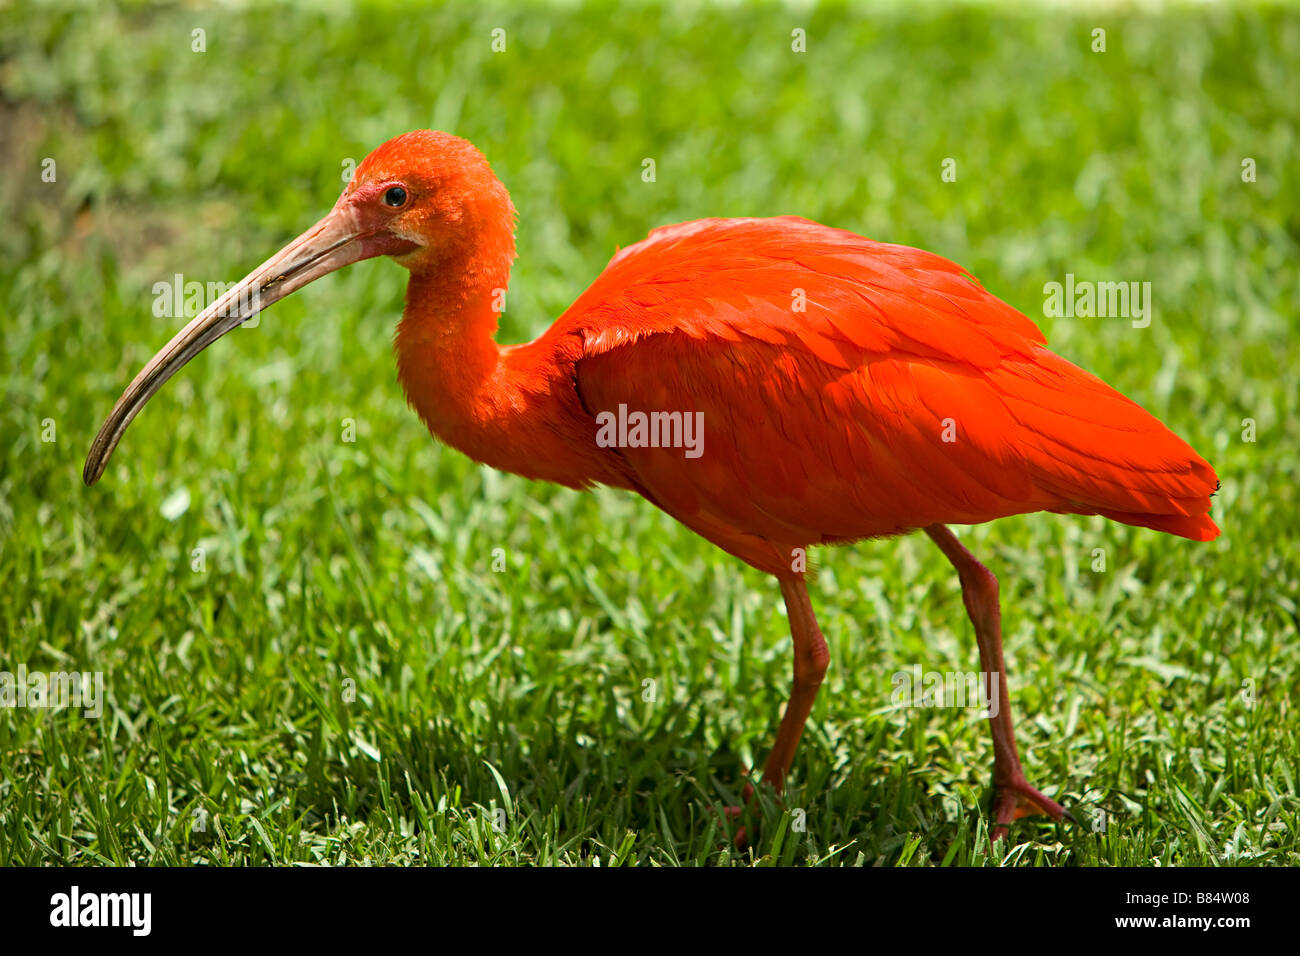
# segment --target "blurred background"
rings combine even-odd
[[[1132,827],[1123,842],[1042,833],[1023,862],[1295,862],[1296,758],[1285,702],[1297,686],[1297,287],[1300,18],[1292,5],[360,4],[0,4],[0,581],[0,665],[106,671],[110,704],[102,720],[16,710],[0,713],[0,862],[678,861],[747,858],[722,849],[702,807],[739,786],[740,767],[761,762],[789,683],[789,654],[774,587],[637,500],[603,491],[587,497],[488,472],[432,442],[397,388],[390,344],[407,274],[391,263],[364,263],[309,287],[209,350],[149,404],[94,490],[79,481],[88,444],[118,393],[184,320],[154,312],[156,282],[236,280],[328,209],[368,150],[410,128],[448,129],[481,147],[519,208],[519,252],[500,340],[531,339],[565,309],[615,252],[659,225],[702,217],[792,214],[950,257],[1041,326],[1052,347],[1159,415],[1218,468],[1220,541],[1201,546],[1091,519],[1019,518],[969,532],[974,550],[1002,576],[1013,692],[1034,780]],[[755,849],[785,862],[977,863],[989,743],[976,721],[890,710],[888,674],[912,663],[975,669],[973,643],[943,559],[911,540],[826,552],[815,597],[835,655],[793,795],[823,808],[806,840]],[[1046,283],[1082,279],[1152,283],[1153,323],[1044,315]],[[475,830],[473,807],[511,807],[510,837]],[[641,702],[643,678],[658,679],[668,707]],[[1241,707],[1242,681],[1254,681],[1261,704]],[[1095,547],[1110,555],[1106,574],[1089,570]],[[224,822],[196,832],[196,812]]]

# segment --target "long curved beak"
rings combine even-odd
[[[318,278],[364,258],[413,248],[412,244],[386,234],[380,236],[362,226],[355,208],[342,201],[327,215],[203,310],[145,365],[123,393],[95,437],[84,466],[83,481],[92,486],[103,474],[109,459],[133,419],[165,382],[209,345],[262,310]]]

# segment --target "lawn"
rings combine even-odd
[[[103,716],[67,709],[0,708],[0,864],[1131,865],[1298,865],[1300,750],[1294,700],[1300,679],[1298,200],[1300,15],[1294,8],[956,7],[401,5],[302,6],[10,7],[0,19],[0,455],[0,670],[102,672]],[[764,795],[751,844],[735,849],[715,817],[764,758],[790,685],[790,640],[777,587],[635,497],[605,490],[581,494],[489,471],[434,443],[401,398],[390,345],[406,274],[390,262],[363,263],[312,285],[214,346],[152,400],[93,490],[80,481],[89,442],[123,386],[183,321],[154,312],[156,282],[237,279],[332,206],[352,165],[389,136],[423,126],[456,132],[482,147],[520,209],[519,252],[500,338],[519,342],[543,331],[616,251],[659,225],[702,217],[794,214],[951,257],[1039,324],[1054,349],[1148,407],[1213,463],[1223,483],[1213,511],[1224,535],[1206,545],[1091,518],[1032,515],[962,530],[964,542],[1001,577],[1010,682],[1025,773],[1079,816],[1077,827],[1026,818],[997,846],[987,840],[992,742],[972,710],[895,706],[892,674],[979,669],[955,574],[924,535],[818,552],[812,593],[833,657],[783,803]],[[1151,282],[1153,321],[1046,314],[1044,286],[1066,279]]]

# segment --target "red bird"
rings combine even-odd
[[[437,438],[491,467],[580,489],[602,484],[634,491],[725,551],[777,579],[787,607],[794,647],[793,688],[762,778],[780,790],[830,658],[805,585],[806,548],[924,530],[957,569],[991,699],[1007,701],[997,580],[945,527],[1040,511],[1106,517],[1204,542],[1219,534],[1208,513],[1218,483],[1212,467],[1151,414],[1095,377],[1049,351],[1037,326],[953,263],[925,251],[877,242],[796,217],[703,220],[657,229],[646,239],[617,253],[591,287],[535,342],[503,347],[493,341],[515,251],[516,213],[507,191],[475,146],[447,133],[422,130],[391,139],[366,158],[330,213],[190,322],[133,380],[102,427],[85,462],[84,481],[95,483],[131,420],[165,381],[200,351],[254,313],[330,271],[378,255],[390,255],[412,273],[395,340],[396,360],[406,399]],[[1024,813],[1070,814],[1027,782],[1019,761],[1008,705],[990,717],[994,748],[993,834]]]

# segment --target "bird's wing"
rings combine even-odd
[[[983,368],[1003,355],[1046,343],[1042,334],[1027,317],[987,293],[967,271],[942,257],[909,247],[880,243],[795,216],[760,219],[710,219],[655,229],[646,240],[619,251],[599,277],[556,324],[556,332],[581,327],[590,351],[597,352],[656,333],[675,332],[694,338],[754,339],[784,346],[800,346],[838,369],[856,368],[863,353],[882,355],[897,351],[930,358],[955,357]]]
[[[710,220],[657,230],[645,241],[622,251],[548,334],[580,339],[573,379],[588,413],[681,412],[703,423],[702,454],[688,458],[685,448],[619,447],[640,489],[666,510],[738,554],[716,529],[792,545],[898,533],[935,523],[974,523],[1036,510],[1099,513],[1198,539],[1218,534],[1206,513],[1217,482],[1210,466],[1154,417],[1095,377],[1050,352],[1038,327],[951,262],[921,250],[878,243],[800,219]]]

